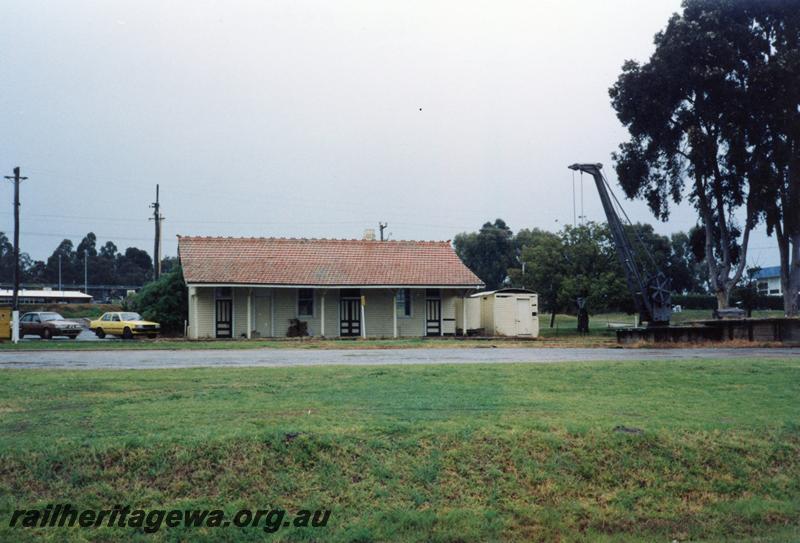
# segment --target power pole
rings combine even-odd
[[[156,190],[156,201],[149,206],[154,209],[153,216],[150,220],[154,220],[155,228],[154,253],[154,280],[158,280],[161,272],[161,222],[165,218],[160,214],[159,191],[159,186],[157,183]]]
[[[19,338],[19,316],[18,295],[20,278],[19,263],[19,211],[20,207],[19,194],[19,186],[20,182],[28,178],[20,176],[20,167],[15,167],[13,171],[14,176],[5,176],[5,179],[13,180],[14,186],[14,244],[13,248],[14,254],[14,285],[12,303],[12,340],[16,343]]]
[[[88,251],[84,249],[84,293],[88,295]]]
[[[59,254],[59,272],[58,277],[59,277],[58,281],[59,287],[59,291],[63,291],[62,284],[62,256],[63,255]]]
[[[384,241],[384,231],[386,227],[387,229],[388,223],[383,223],[379,222],[380,238],[381,241]]]

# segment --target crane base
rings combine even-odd
[[[688,343],[733,341],[772,342],[790,345],[800,345],[800,318],[766,318],[764,319],[743,319],[694,321],[681,325],[658,327],[621,329],[617,331],[617,342],[624,345],[642,342],[651,343]]]

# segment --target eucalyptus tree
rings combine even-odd
[[[748,144],[752,158],[751,191],[757,200],[759,213],[766,224],[769,235],[774,234],[779,248],[782,290],[784,297],[784,309],[787,315],[800,315],[800,6],[797,1],[775,0],[767,2],[749,2],[744,5],[751,22],[752,41],[750,47],[754,54],[748,91],[747,111],[750,116],[747,133]]]
[[[509,268],[515,265],[517,260],[512,231],[503,220],[498,218],[493,223],[485,222],[478,232],[456,234],[453,243],[456,252],[463,261],[485,284],[487,289],[497,289],[503,285],[507,277]]]
[[[749,236],[759,217],[754,200],[747,189],[751,162],[746,134],[747,113],[742,107],[746,103],[753,52],[748,49],[752,36],[748,15],[736,2],[724,0],[710,1],[686,0],[682,14],[673,15],[666,28],[655,36],[656,50],[646,63],[626,61],[620,76],[609,92],[619,120],[627,127],[630,137],[613,156],[620,183],[628,198],[644,198],[655,215],[662,220],[668,220],[671,203],[680,203],[686,196],[696,209],[704,234],[704,258],[709,271],[709,281],[720,308],[727,308],[732,290],[744,272]],[[744,207],[744,224],[737,224],[735,214]]]

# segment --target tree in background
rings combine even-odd
[[[746,107],[747,115],[747,142],[753,170],[750,176],[751,191],[758,202],[758,212],[766,224],[769,235],[775,234],[779,251],[784,310],[787,317],[800,314],[800,95],[800,8],[796,2],[784,0],[767,2],[743,2],[728,8],[744,11],[751,33],[751,40],[748,44],[750,76],[748,80]]]
[[[624,274],[619,263],[612,237],[607,224],[590,222],[576,227],[566,225],[561,234],[567,268],[558,295],[559,305],[575,309],[578,297],[585,298],[589,311],[594,313],[611,310],[632,312],[634,307]]]
[[[170,256],[162,258],[161,273],[169,273],[175,270],[179,267],[179,261],[177,257]]]
[[[0,276],[4,278],[8,278],[9,281],[13,280],[14,268],[14,259],[13,244],[3,232],[0,232]]]
[[[183,278],[181,267],[177,267],[172,271],[161,275],[158,280],[148,284],[128,302],[130,308],[142,314],[145,319],[159,322],[163,333],[182,333],[184,329],[184,323],[188,318],[188,300],[187,287]]]
[[[93,232],[89,232],[82,240],[79,244],[76,250],[76,255],[78,259],[82,261],[85,254],[91,257],[97,256],[96,243],[96,236]]]
[[[152,260],[150,256],[146,251],[133,247],[128,247],[122,255],[117,254],[115,265],[116,279],[119,284],[132,285],[140,285],[152,280]]]
[[[116,267],[118,254],[116,245],[112,242],[108,240],[100,249],[96,257],[92,259],[90,276],[93,283],[106,285],[119,284],[116,274]]]
[[[478,232],[456,234],[453,242],[456,252],[461,259],[485,284],[487,289],[493,290],[501,287],[508,276],[508,269],[516,263],[516,254],[513,238],[513,233],[503,220],[498,218],[492,223],[486,222]]]
[[[63,239],[46,261],[33,261],[27,253],[20,253],[20,265],[22,282],[29,285],[44,284],[57,284],[59,277],[59,255],[61,259],[61,285],[82,285],[84,281],[84,253],[87,257],[89,281],[90,285],[127,285],[136,286],[143,285],[152,278],[152,259],[146,251],[133,247],[127,248],[123,254],[119,253],[116,245],[109,240],[98,251],[96,234],[89,232],[74,249],[71,239]],[[11,283],[13,279],[13,246],[4,233],[0,231],[0,282]],[[168,270],[177,267],[177,258],[167,257],[164,261],[168,263]]]
[[[530,289],[538,293],[543,311],[551,312],[551,328],[558,311],[574,312],[576,308],[576,299],[580,296],[588,299],[589,308],[592,313],[615,311],[633,312],[634,306],[609,228],[606,223],[589,223],[576,227],[568,226],[556,233],[536,229],[519,231],[514,238],[519,262],[507,272],[513,286]],[[677,292],[705,292],[703,276],[704,267],[694,259],[688,234],[681,232],[669,237],[656,234],[651,224],[637,224],[625,228],[644,274],[653,272],[655,267],[665,272],[672,281]]]
[[[60,275],[62,285],[67,284],[76,284],[79,278],[76,272],[76,254],[74,250],[72,241],[68,239],[63,239],[48,259],[46,263],[45,274],[46,281],[50,283],[58,283]]]
[[[690,235],[684,232],[678,232],[671,235],[670,240],[671,250],[667,266],[666,275],[670,278],[672,286],[674,292],[679,294],[698,293],[707,293],[708,271],[702,260],[703,250],[700,251],[700,259],[697,258],[697,252],[693,250]],[[697,232],[702,232],[700,228],[695,228]]]
[[[689,186],[689,199],[697,210],[705,230],[704,252],[711,285],[720,309],[728,306],[731,292],[744,271],[749,234],[759,217],[747,190],[749,168],[748,145],[743,128],[746,118],[743,106],[750,76],[749,68],[753,53],[748,51],[751,37],[748,20],[735,5],[742,3],[724,1],[686,0],[683,14],[672,16],[665,30],[655,36],[656,51],[647,63],[625,62],[622,73],[609,92],[619,120],[629,129],[631,137],[613,157],[620,182],[628,198],[644,198],[655,215],[665,221],[669,217],[669,202],[681,203],[685,184]],[[741,228],[733,219],[734,212],[743,206],[747,209],[741,239],[735,235]],[[738,245],[740,256],[736,265],[732,249]]]
[[[519,231],[515,237],[515,244],[516,250],[519,255],[519,267],[509,268],[508,275],[513,286],[532,290],[538,293],[541,309],[551,313],[550,327],[553,327],[556,313],[560,310],[558,295],[567,269],[567,263],[564,257],[564,249],[561,237],[557,233],[536,229],[529,230],[525,229]]]

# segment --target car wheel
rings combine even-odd
[[[106,335],[102,328],[97,328],[95,331],[96,336],[101,339],[105,338]]]
[[[42,331],[41,338],[47,340],[48,340],[52,338],[52,333],[50,329],[46,328]]]
[[[125,327],[122,335],[123,339],[131,339],[133,338],[133,334],[130,328],[129,327]]]
[[[68,336],[70,340],[75,340],[77,339],[77,335],[72,335]]]

